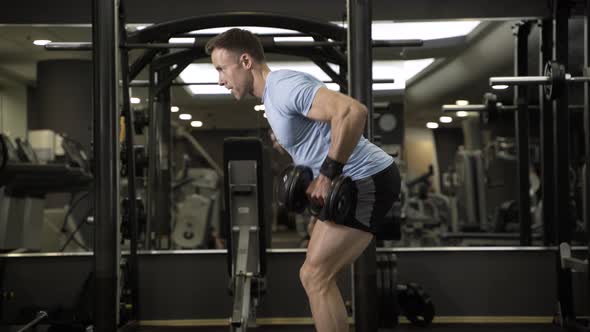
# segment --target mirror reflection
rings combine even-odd
[[[531,105],[526,166],[519,163],[512,87],[489,87],[489,77],[514,75],[514,21],[463,21],[445,22],[373,22],[374,40],[423,39],[422,47],[377,47],[373,49],[372,141],[395,160],[401,175],[401,195],[387,216],[397,235],[377,242],[381,247],[505,246],[542,244],[555,230],[542,222],[543,197],[537,88],[531,89],[526,102]],[[251,96],[237,102],[219,82],[219,75],[206,53],[189,59],[189,63],[172,62],[171,66],[145,66],[132,80],[128,94],[134,122],[122,115],[118,136],[121,164],[120,188],[123,197],[129,191],[129,156],[135,158],[135,202],[121,201],[121,232],[124,239],[130,236],[129,214],[133,204],[137,212],[139,250],[223,249],[227,247],[230,189],[227,155],[241,151],[228,152],[227,138],[253,138],[260,145],[256,157],[264,180],[257,188],[261,204],[270,248],[306,248],[316,220],[308,208],[297,214],[278,202],[284,170],[294,163],[271,129],[262,101]],[[1,251],[85,251],[93,249],[94,171],[100,161],[93,152],[92,67],[91,52],[69,50],[47,51],[43,45],[53,42],[90,42],[90,26],[1,26],[0,31],[0,99],[0,125],[3,174],[0,195]],[[575,223],[574,242],[584,240],[582,201],[583,128],[578,105],[583,103],[581,90],[572,89],[570,101],[572,107],[570,189],[571,218]],[[327,61],[314,60],[298,55],[295,46],[292,52],[266,52],[270,70],[290,69],[310,73],[332,91],[346,92],[346,86],[337,79],[346,75],[346,69]],[[313,38],[290,31],[278,31],[268,28],[254,31],[266,43],[311,43]],[[200,45],[225,29],[207,29],[169,39],[169,43]],[[527,37],[530,72],[538,72],[538,30],[534,25]],[[129,64],[138,64],[149,50],[137,49],[129,51]],[[171,48],[158,54],[178,57],[187,50]],[[581,64],[581,48],[572,50],[572,64]],[[521,174],[528,174],[529,188],[518,188]],[[128,147],[125,137],[131,128],[135,146]],[[581,32],[583,22],[573,20],[570,29]],[[146,25],[129,25],[129,33],[141,31]],[[166,75],[175,75],[165,89]],[[122,247],[129,246],[129,240],[122,239]],[[529,202],[518,206],[522,196]],[[530,227],[522,227],[524,218]]]

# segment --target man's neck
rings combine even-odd
[[[267,64],[262,64],[259,69],[254,72],[253,93],[254,96],[260,99],[262,98],[262,96],[266,83],[266,79],[268,75],[271,71]]]

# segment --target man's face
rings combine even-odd
[[[212,51],[211,56],[212,63],[219,74],[218,84],[225,87],[230,90],[232,95],[238,100],[240,100],[247,94],[251,94],[252,86],[251,61],[248,55],[246,54],[239,55],[225,49],[217,48]]]

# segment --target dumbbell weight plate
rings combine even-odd
[[[332,184],[332,189],[329,194],[326,204],[330,218],[337,222],[343,222],[352,213],[352,209],[355,203],[355,191],[354,184],[350,177],[338,177]]]
[[[485,105],[486,109],[480,112],[480,120],[482,124],[487,125],[492,121],[496,119],[498,110],[497,107],[497,95],[490,93],[486,93],[484,96],[483,105]]]
[[[434,305],[430,297],[419,284],[411,283],[410,284],[398,286],[398,297],[401,308],[407,318],[414,326],[425,327],[431,324],[435,316],[435,310]]]
[[[563,94],[563,92],[565,89],[566,76],[565,67],[558,63],[549,61],[551,62],[546,63],[544,71],[545,76],[550,77],[552,84],[548,84],[544,86],[545,97],[549,100],[554,100]]]
[[[286,208],[287,203],[287,192],[288,182],[290,178],[289,176],[294,167],[293,165],[289,165],[280,172],[276,186],[276,195],[279,206]]]
[[[307,204],[306,190],[313,179],[313,174],[310,168],[305,166],[292,166],[282,171],[278,191],[279,202],[281,202],[288,211],[299,213],[303,212]]]

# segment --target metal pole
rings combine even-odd
[[[148,148],[147,146],[148,163],[146,197],[146,221],[145,242],[144,247],[146,251],[152,249],[154,232],[153,228],[157,222],[158,218],[157,211],[157,193],[158,183],[159,155],[157,143],[157,125],[159,118],[158,113],[155,108],[155,101],[156,97],[154,93],[157,85],[157,75],[150,65],[149,71],[148,113],[150,120],[148,126]]]
[[[528,148],[529,142],[529,120],[527,100],[528,100],[528,86],[516,86],[514,89],[514,103],[518,109],[514,116],[515,120],[515,132],[517,156],[517,178],[518,194],[517,201],[519,210],[520,238],[520,245],[529,246],[532,244],[531,224],[529,190],[530,185],[529,180],[529,167],[530,169]],[[514,52],[515,59],[514,66],[515,76],[526,76],[528,73],[528,38],[530,31],[530,22],[521,22],[515,25],[514,30],[515,45]]]
[[[148,212],[147,217],[147,237],[146,242],[148,251],[155,243],[156,249],[165,249],[169,247],[169,242],[172,198],[171,193],[171,151],[172,137],[170,107],[170,88],[166,89],[160,93],[156,93],[157,87],[169,74],[169,69],[165,68],[157,71],[150,65],[149,111],[150,119],[148,134],[148,199],[147,206]]]
[[[127,168],[128,189],[127,191],[129,215],[130,250],[128,262],[128,285],[130,293],[132,307],[130,320],[139,320],[139,278],[138,257],[137,253],[139,236],[137,200],[136,178],[136,163],[134,145],[134,112],[131,110],[129,85],[130,77],[129,58],[127,49],[120,52],[121,64],[122,100],[123,114],[125,121],[125,133]],[[123,2],[121,2],[119,12],[119,33],[121,42],[125,42],[127,34],[125,27],[125,10]]]
[[[367,107],[369,111],[365,135],[371,141],[373,135],[372,112],[372,89],[371,85],[372,79],[372,49],[370,44],[371,38],[371,0],[347,0],[348,34],[349,94]],[[353,276],[355,332],[376,332],[378,328],[377,304],[376,247],[374,239],[353,265],[354,272]]]
[[[94,0],[92,9],[93,39],[96,46],[93,51],[93,74],[94,82],[93,89],[94,135],[95,185],[95,242],[94,246],[95,280],[95,332],[111,332],[117,330],[119,304],[118,297],[119,243],[119,186],[118,171],[119,161],[118,125],[119,119],[117,85],[119,78],[117,74],[118,52],[118,18],[116,0]]]
[[[555,236],[554,223],[553,219],[555,214],[555,197],[554,168],[553,161],[555,156],[553,146],[553,131],[552,102],[544,97],[544,86],[539,86],[540,128],[541,171],[542,205],[543,239],[546,246],[555,244]],[[539,36],[540,53],[539,58],[539,73],[543,74],[545,64],[552,59],[553,21],[550,19],[545,19],[539,22],[541,24]]]
[[[160,179],[159,183],[161,187],[158,190],[158,197],[159,221],[159,226],[157,243],[158,249],[170,249],[170,240],[172,216],[172,171],[173,145],[170,106],[171,108],[171,101],[170,86],[158,92],[155,107],[160,119],[157,123],[159,134],[159,140],[158,144],[160,153],[158,161],[160,164],[160,171],[158,175]],[[158,85],[167,80],[171,74],[169,67],[158,71]]]
[[[586,227],[586,243],[588,247],[587,252],[587,259],[590,259],[590,173],[590,91],[590,83],[586,82],[584,85],[584,129],[585,151],[585,166],[583,198],[584,216]],[[585,75],[589,75],[588,71],[590,71],[590,0],[586,0],[586,8],[584,20],[584,61]],[[590,299],[590,273],[586,273],[587,300]]]
[[[554,218],[556,225],[558,245],[564,242],[570,243],[571,239],[572,224],[569,203],[570,196],[569,179],[569,164],[570,160],[569,145],[569,130],[568,93],[567,88],[558,99],[553,101],[554,135],[554,146],[555,196],[556,207]],[[568,22],[570,11],[568,0],[556,0],[554,4],[554,33],[553,56],[555,60],[566,68],[568,67]],[[558,296],[562,322],[567,323],[575,320],[571,272],[560,268],[559,256],[557,257],[558,281]]]

